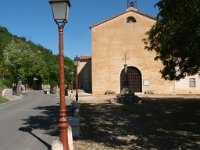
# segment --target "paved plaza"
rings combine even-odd
[[[139,95],[143,103],[138,104],[128,103],[129,104],[109,103],[113,95],[107,96],[103,95],[87,97],[80,97],[81,109],[81,119],[82,121],[81,126],[83,137],[79,139],[75,139],[74,142],[75,148],[78,150],[118,150],[147,149],[159,150],[164,149],[200,149],[200,131],[199,127],[200,123],[200,95],[153,95]]]

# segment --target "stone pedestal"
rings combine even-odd
[[[111,99],[110,103],[111,101],[111,103],[115,102],[122,103],[138,103],[139,101],[139,100],[138,96],[131,92],[129,88],[123,88],[121,92],[118,94],[117,95],[115,98]]]
[[[72,133],[73,137],[80,137],[80,117],[69,117],[68,120],[68,122],[72,129]]]
[[[54,140],[51,145],[51,150],[63,150],[63,145],[61,141],[59,140]],[[68,129],[68,140],[69,150],[73,150],[74,149],[73,146],[73,139],[71,126],[69,126]]]
[[[57,140],[53,141],[51,146],[51,150],[63,150],[63,145],[61,141],[60,140]]]
[[[20,96],[21,94],[21,81],[18,81],[16,92],[17,96]]]
[[[81,111],[80,109],[81,105],[78,103],[74,103],[76,102],[72,103],[73,115],[73,117],[80,117],[81,115],[80,116]]]

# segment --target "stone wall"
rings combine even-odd
[[[127,58],[126,62],[128,66],[132,66],[137,68],[141,72],[142,78],[142,93],[148,90],[155,91],[155,93],[174,93],[174,82],[161,79],[160,69],[163,67],[161,61],[155,61],[154,58],[157,54],[155,52],[151,52],[144,49],[145,46],[141,39],[148,37],[144,34],[155,24],[155,20],[151,18],[145,16],[133,11],[129,11],[127,12],[112,18],[98,25],[91,28],[92,30],[92,90],[93,94],[104,94],[106,90],[111,90],[117,93],[121,92],[120,91],[120,74],[123,69],[125,62],[124,58],[126,53]],[[133,23],[127,23],[126,19],[131,16],[137,20]],[[144,80],[148,80],[149,84],[148,86],[144,86],[143,83]]]
[[[13,93],[12,89],[4,89],[2,92],[1,96],[7,98],[11,97]]]

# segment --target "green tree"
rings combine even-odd
[[[6,66],[6,67],[12,75],[12,81],[13,81],[17,82],[19,79],[24,80],[25,76],[24,72],[22,59],[23,57],[22,58],[21,46],[18,45],[20,44],[18,44],[13,40],[11,40],[10,44],[7,45],[3,52],[4,62]]]
[[[7,70],[5,66],[2,65],[4,64],[0,64],[0,76],[2,77],[10,75],[9,74],[8,69]]]
[[[29,45],[25,42],[20,40],[14,41],[16,40],[11,40],[10,44],[8,44],[4,50],[4,54],[3,52],[4,58],[4,62],[11,75],[13,83],[14,82],[18,82],[16,81],[21,80],[24,82],[26,81],[28,77],[39,77],[43,75],[45,70],[46,64],[42,59],[42,58],[37,56],[37,53],[35,53],[31,50]]]
[[[0,61],[2,61],[3,55],[3,50],[8,43],[10,42],[11,36],[11,35],[5,27],[1,27],[0,25]]]
[[[0,71],[1,75],[6,76],[6,77],[9,81],[17,83],[19,79],[23,81],[24,82],[28,83],[29,87],[33,87],[33,84],[37,86],[39,86],[42,84],[50,84],[52,88],[58,85],[59,85],[59,55],[54,55],[50,49],[47,49],[43,47],[43,46],[39,44],[37,45],[31,41],[27,41],[25,37],[18,37],[9,33],[7,29],[4,27],[0,27]],[[64,65],[69,67],[69,68],[74,70],[73,67],[74,67],[73,62],[70,58],[66,57],[64,59],[65,63]],[[69,70],[65,70],[65,77],[66,75],[65,83],[68,83],[70,79]],[[33,80],[34,78],[37,79],[35,82]]]
[[[75,75],[76,71],[75,73],[76,69],[77,68],[75,68],[73,60],[72,60],[66,56],[65,58],[64,56],[64,60],[65,68],[64,67],[65,75],[65,84],[66,84],[70,83],[72,78],[75,79],[76,73]],[[73,71],[74,73],[72,76],[70,73],[70,71]]]
[[[37,45],[37,47],[38,55],[45,61],[46,65],[44,74],[42,78],[42,82],[45,84],[50,84],[51,88],[53,88],[58,85],[59,85],[59,66],[58,55],[53,55],[53,54],[51,50],[48,50],[41,45]]]
[[[155,25],[151,28],[149,32],[147,32],[148,38],[144,39],[144,43],[146,44],[145,49],[151,51],[155,50],[156,54],[155,60],[161,60],[164,66],[164,68],[160,71],[164,79],[171,80],[178,80],[188,75],[193,75],[199,72],[200,68],[200,8],[200,0],[192,0],[188,1],[180,0],[161,0],[154,6],[158,6],[160,11],[157,16],[157,21]]]

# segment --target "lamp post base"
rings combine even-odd
[[[78,102],[78,93],[76,91],[76,102]]]
[[[60,132],[60,141],[62,142],[64,149],[65,150],[71,150],[69,149],[68,138],[68,131],[69,123],[68,125],[67,121],[63,121],[58,124],[58,125]]]

